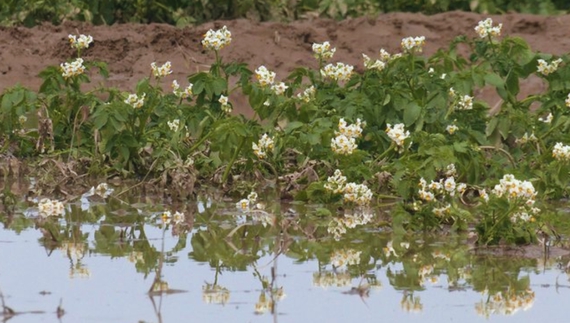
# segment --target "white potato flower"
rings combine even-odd
[[[490,36],[492,37],[496,37],[500,36],[501,33],[502,23],[498,24],[497,26],[493,26],[493,22],[491,18],[488,18],[482,21],[479,21],[478,25],[475,28],[475,30],[480,37],[481,38],[486,38]]]
[[[151,65],[152,72],[155,77],[158,78],[164,77],[172,73],[171,61],[167,61],[161,66],[157,66],[156,62],[152,62]]]
[[[85,67],[82,62],[84,62],[82,58],[78,58],[76,59],[70,63],[64,63],[60,64],[60,65],[62,72],[62,76],[67,79],[68,78],[82,74],[85,72]]]
[[[224,26],[218,30],[214,30],[210,29],[204,36],[202,43],[203,47],[209,50],[213,50],[217,51],[225,47],[230,44],[232,40],[231,36],[231,32],[228,30],[226,26]]]
[[[69,34],[68,37],[71,47],[79,50],[88,48],[89,46],[93,41],[93,37],[89,35],[85,35],[81,34],[78,38],[76,35]]]
[[[327,60],[332,58],[336,50],[336,48],[331,48],[330,44],[327,40],[325,42],[321,44],[317,43],[313,43],[312,48],[315,58],[319,59],[320,60]]]
[[[140,97],[136,94],[129,94],[127,98],[124,101],[125,103],[130,105],[134,108],[136,109],[141,108],[144,104],[144,102],[146,95],[144,92]]]

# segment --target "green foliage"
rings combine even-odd
[[[252,187],[255,183],[277,185],[282,195],[327,205],[319,214],[326,218],[334,207],[362,209],[382,198],[397,199],[400,204],[391,218],[397,230],[436,230],[444,226],[461,231],[475,223],[483,243],[528,243],[536,240],[535,231],[545,223],[540,216],[541,201],[568,197],[570,166],[568,95],[570,91],[568,57],[559,58],[533,52],[524,40],[516,37],[499,38],[489,35],[482,38],[457,37],[447,50],[441,50],[431,57],[421,56],[423,38],[403,39],[402,53],[392,54],[381,51],[379,60],[365,57],[365,72],[355,73],[353,67],[341,63],[327,64],[333,51],[324,45],[321,53],[315,53],[319,63],[319,70],[300,67],[280,81],[270,70],[259,66],[253,73],[246,64],[224,62],[221,49],[212,49],[213,62],[209,71],[192,74],[181,84],[173,83],[174,92],[164,91],[163,77],[169,74],[170,64],[152,67],[152,77],[141,79],[132,93],[103,86],[85,92],[84,88],[95,68],[106,78],[107,72],[105,63],[76,60],[57,67],[48,67],[39,75],[45,80],[38,93],[17,86],[0,94],[2,149],[20,157],[35,156],[84,161],[92,174],[160,178],[162,185],[174,185],[178,191],[191,193],[197,181],[218,184],[226,188]],[[532,76],[541,77],[547,86],[546,91],[524,98],[520,96],[520,82]],[[496,184],[513,177],[521,179],[526,198],[513,200],[513,187],[506,187],[504,195],[496,189]],[[493,88],[501,99],[497,111],[491,111],[488,104],[473,97],[483,87]],[[251,119],[231,113],[234,96],[244,96],[255,114]],[[458,46],[469,49],[466,57],[457,53]],[[66,64],[78,67],[69,71]],[[490,202],[481,201],[491,194]]]
[[[570,8],[566,1],[554,0],[526,0],[522,1],[502,0],[480,0],[476,1],[466,0],[408,0],[390,1],[368,0],[302,0],[298,1],[276,0],[225,0],[221,1],[207,0],[80,0],[65,1],[61,0],[45,0],[41,1],[29,0],[7,0],[0,3],[0,25],[22,25],[30,27],[46,22],[59,24],[67,20],[75,20],[98,24],[108,24],[132,22],[139,23],[150,23],[155,22],[173,24],[179,26],[202,23],[218,19],[252,18],[263,21],[270,20],[290,20],[317,12],[320,16],[338,19],[388,12],[421,12],[428,14],[457,10],[468,11],[491,14],[498,14],[512,11],[536,14],[554,14]]]

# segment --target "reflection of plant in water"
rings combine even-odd
[[[91,274],[89,270],[81,261],[85,254],[88,250],[88,246],[86,241],[65,241],[57,248],[60,250],[67,256],[70,261],[70,278],[88,278]]]
[[[282,287],[271,289],[271,290],[267,292],[265,290],[261,291],[259,298],[255,305],[255,313],[260,314],[270,311],[273,314],[276,302],[283,300],[286,296]]]
[[[336,268],[353,265],[359,265],[360,261],[361,251],[357,251],[353,249],[345,249],[341,250],[336,250],[331,256],[331,261],[332,265]]]
[[[535,293],[529,288],[523,290],[519,290],[510,287],[506,290],[496,292],[490,295],[487,289],[482,292],[483,300],[480,302],[475,304],[476,313],[487,318],[494,314],[503,315],[512,315],[521,310],[525,311],[531,308],[534,302],[535,297]]]
[[[403,297],[400,303],[401,309],[407,312],[420,312],[423,310],[423,306],[421,302],[421,300],[419,296],[415,296],[413,292],[404,292]]]
[[[324,288],[333,286],[336,287],[341,287],[350,286],[352,282],[352,278],[349,272],[343,271],[321,271],[313,273],[313,285]]]
[[[358,208],[351,212],[347,212],[341,217],[334,217],[329,223],[327,229],[328,233],[332,234],[335,240],[340,240],[342,236],[346,233],[348,229],[353,229],[358,226],[362,226],[367,224],[371,222],[374,218],[374,214],[369,209],[365,208]]]
[[[205,303],[210,304],[218,304],[225,305],[229,301],[230,295],[230,291],[226,288],[215,283],[213,284],[206,283],[202,288],[202,298]]]

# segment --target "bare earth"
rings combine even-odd
[[[474,28],[479,21],[488,17],[479,14],[459,12],[449,12],[431,16],[419,14],[401,13],[384,14],[374,18],[363,17],[340,22],[319,19],[298,21],[289,24],[275,23],[261,23],[243,20],[213,22],[195,27],[178,28],[163,24],[140,25],[131,24],[108,26],[93,26],[75,22],[68,22],[60,26],[44,25],[30,29],[21,27],[16,28],[0,27],[0,92],[19,83],[24,86],[37,90],[42,81],[37,74],[49,65],[57,65],[71,58],[74,53],[67,41],[67,34],[91,34],[95,40],[93,45],[83,53],[84,59],[104,61],[109,64],[110,76],[105,84],[126,91],[133,91],[138,80],[149,75],[151,62],[163,63],[171,60],[174,71],[165,81],[166,85],[176,78],[182,85],[189,74],[206,69],[213,60],[213,53],[202,50],[200,42],[203,35],[208,29],[216,29],[226,25],[232,33],[233,40],[231,45],[221,51],[224,61],[246,62],[252,71],[261,65],[277,72],[277,81],[284,78],[297,66],[317,67],[317,63],[312,56],[311,43],[329,41],[338,49],[333,60],[355,65],[357,70],[362,71],[362,52],[374,58],[382,47],[392,53],[399,52],[401,39],[410,36],[426,36],[425,55],[431,55],[439,49],[447,47],[452,39],[459,35],[475,36]],[[570,51],[570,15],[558,16],[537,16],[522,14],[507,14],[500,16],[491,16],[495,22],[503,22],[503,35],[520,36],[530,44],[533,50],[559,55]],[[528,80],[522,87],[523,94],[540,91],[543,86],[541,81],[537,78]],[[483,91],[475,94],[493,106],[497,99],[494,93]],[[237,111],[247,111],[246,101],[232,102]],[[93,84],[102,81],[98,76],[92,75]]]

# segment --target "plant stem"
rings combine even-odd
[[[227,165],[222,178],[222,183],[226,183],[228,177],[231,169],[236,160],[238,155],[242,148],[245,143],[245,138],[242,138],[242,139],[239,146],[238,147],[235,151],[228,165]]]

